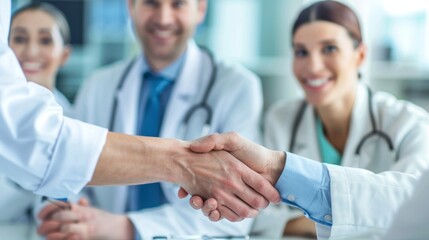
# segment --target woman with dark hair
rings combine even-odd
[[[35,3],[23,7],[17,10],[13,15],[11,19],[11,25],[9,39],[9,44],[16,56],[24,73],[27,80],[34,82],[47,88],[53,92],[56,100],[62,106],[65,116],[70,116],[70,104],[66,98],[55,88],[55,81],[58,70],[67,61],[71,50],[69,46],[70,32],[68,25],[62,13],[58,9],[51,5],[44,3]],[[0,222],[31,222],[33,206],[38,197],[29,191],[25,190],[2,175],[0,175],[0,188],[2,193],[0,199]]]
[[[385,92],[374,92],[360,80],[359,70],[367,54],[367,49],[364,43],[359,21],[355,13],[347,6],[336,1],[319,1],[301,11],[293,26],[292,39],[294,55],[293,62],[293,70],[297,80],[304,91],[306,98],[292,102],[281,102],[273,106],[267,114],[265,125],[265,143],[267,147],[278,150],[284,150],[325,163],[366,169],[376,173],[391,170],[419,175],[429,166],[428,157],[423,153],[427,143],[421,139],[426,139],[428,134],[419,122],[428,120],[426,111],[408,102],[399,100]],[[317,236],[314,223],[297,210],[289,209],[285,206],[273,206],[257,218],[253,229],[253,233],[274,237],[282,235]],[[294,201],[294,196],[290,196],[290,201]],[[326,216],[327,221],[332,216]]]

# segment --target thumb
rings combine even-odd
[[[207,136],[198,139],[190,143],[190,148],[193,152],[202,153],[206,153],[216,149],[217,142],[217,135],[219,134],[215,134]]]
[[[235,132],[228,132],[230,133],[217,134],[213,134],[196,140],[190,144],[190,149],[195,152],[200,153],[206,153],[215,150],[223,150],[231,152],[236,150],[240,148],[242,144],[243,140],[239,134]]]

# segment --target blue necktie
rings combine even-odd
[[[158,137],[159,135],[165,109],[162,103],[162,97],[165,97],[165,91],[172,85],[172,81],[161,76],[149,73],[145,73],[143,77],[147,84],[143,84],[141,92],[143,92],[143,88],[146,86],[149,90],[146,103],[144,109],[144,113],[143,117],[140,117],[140,124],[138,130],[138,135],[154,137]],[[143,209],[157,207],[167,202],[162,190],[160,183],[150,183],[152,184],[138,185],[129,187],[128,202],[127,211],[135,211]]]

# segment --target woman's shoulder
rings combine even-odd
[[[296,115],[299,109],[305,101],[305,99],[301,98],[300,99],[290,100],[281,100],[275,103],[268,109],[267,114],[274,115],[280,115],[278,114],[285,115],[283,114],[290,115]]]
[[[373,98],[374,104],[373,102],[375,108],[377,112],[383,116],[387,116],[391,118],[401,117],[418,118],[424,118],[425,120],[429,120],[429,115],[427,111],[421,107],[409,101],[403,100],[397,98],[393,95],[386,92],[380,91],[375,93]]]

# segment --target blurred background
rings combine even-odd
[[[262,80],[266,107],[279,99],[292,99],[302,95],[295,81],[291,69],[291,26],[299,10],[314,0],[209,0],[209,10],[206,20],[199,28],[195,38],[197,42],[210,48],[218,58],[230,61],[239,62],[259,75]],[[429,5],[426,0],[342,0],[358,12],[364,31],[364,40],[369,47],[369,57],[362,71],[364,81],[368,82],[373,89],[387,91],[399,98],[409,100],[429,110],[429,44],[424,44],[429,42]],[[60,8],[65,14],[71,26],[72,35],[73,53],[71,58],[59,74],[57,86],[72,102],[81,84],[93,70],[101,66],[132,56],[137,53],[139,47],[134,38],[126,7],[126,0],[12,0],[14,9],[30,2],[48,2]]]

